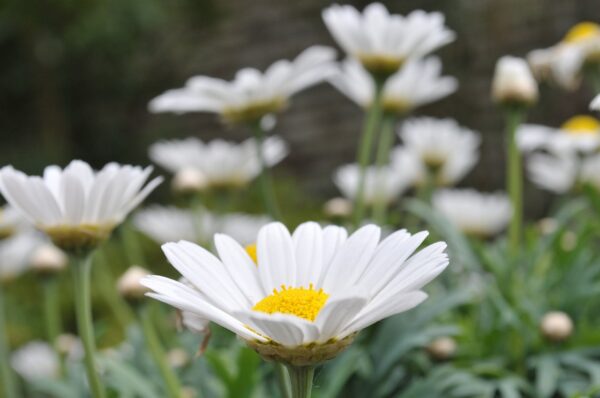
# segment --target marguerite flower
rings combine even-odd
[[[497,102],[503,104],[529,106],[536,102],[538,97],[538,88],[537,83],[532,74],[527,63],[521,58],[509,56],[503,56],[497,62],[492,83],[492,98]]]
[[[412,175],[405,173],[398,173],[396,169],[389,166],[378,168],[374,166],[369,166],[365,172],[365,187],[363,200],[366,205],[373,205],[380,202],[387,204],[394,202],[410,185],[412,181]],[[348,199],[354,200],[358,189],[360,174],[360,167],[356,164],[348,164],[337,169],[333,177],[334,182],[342,194]]]
[[[428,13],[418,9],[405,16],[392,14],[380,3],[372,3],[365,8],[362,14],[352,6],[335,4],[324,10],[322,14],[324,22],[337,43],[350,55],[360,61],[365,68],[375,76],[387,77],[399,70],[408,59],[421,58],[440,47],[453,41],[456,35],[444,25],[444,16],[438,12]]]
[[[31,259],[36,250],[45,243],[42,234],[32,229],[24,230],[10,237],[0,241],[0,281],[5,282],[13,280],[27,270],[31,264]]]
[[[411,118],[404,122],[399,131],[399,135],[405,145],[392,150],[392,163],[398,171],[411,170],[410,173],[414,175],[413,181],[418,185],[425,183],[426,179],[431,175],[437,185],[451,185],[457,182],[467,174],[475,165],[479,157],[478,149],[480,144],[480,138],[478,133],[466,128],[459,126],[457,122],[451,119],[438,119],[426,117]]]
[[[382,107],[385,112],[400,114],[405,114],[417,107],[435,101],[453,93],[457,89],[458,83],[454,77],[441,77],[442,64],[437,57],[429,57],[425,59],[417,59],[409,61],[397,72],[390,76],[383,87],[382,98]],[[339,72],[330,78],[330,82],[340,91],[363,108],[367,108],[373,103],[375,92],[375,83],[372,76],[354,59],[347,59],[343,64]]]
[[[566,153],[549,154],[535,153],[530,156],[527,161],[528,174],[530,179],[539,187],[558,194],[562,194],[574,190],[584,184],[589,184],[600,190],[600,155],[597,154],[582,156]]]
[[[527,152],[539,149],[545,149],[555,153],[560,153],[564,152],[569,153],[577,152],[582,153],[588,153],[596,151],[600,146],[600,121],[590,116],[584,115],[580,115],[571,118],[564,123],[560,128],[555,128],[538,125],[525,124],[520,126],[517,132],[517,144],[521,150]]]
[[[333,225],[322,229],[317,223],[309,222],[300,225],[291,235],[282,223],[271,223],[262,228],[257,237],[257,265],[239,244],[226,235],[215,235],[215,244],[219,257],[194,244],[183,241],[165,244],[162,249],[172,264],[194,288],[173,280],[158,276],[147,277],[143,283],[153,291],[149,296],[212,321],[237,334],[265,358],[296,366],[311,366],[332,358],[348,345],[359,331],[387,317],[411,309],[426,299],[427,295],[420,289],[445,269],[448,263],[444,242],[439,242],[415,253],[427,235],[425,231],[412,236],[404,230],[395,232],[379,243],[380,229],[373,225],[364,226],[348,237],[345,229]]]
[[[487,238],[495,236],[503,230],[509,223],[512,213],[510,201],[507,195],[503,193],[482,193],[472,189],[456,189],[452,190],[441,190],[434,193],[432,199],[432,206],[445,217],[461,231],[465,234],[482,238]]]
[[[246,186],[261,173],[261,163],[257,151],[256,138],[250,138],[241,143],[237,143],[218,139],[205,143],[196,138],[191,137],[183,140],[160,141],[152,145],[149,150],[149,156],[157,164],[174,173],[184,169],[194,169],[204,176],[206,188],[237,188]],[[264,140],[261,148],[266,165],[270,167],[278,163],[287,155],[288,151],[286,143],[278,137],[272,136]]]
[[[597,95],[591,103],[590,105],[590,109],[600,111],[600,94],[598,95]]]
[[[170,90],[153,99],[149,105],[150,112],[173,112],[177,113],[196,112],[217,112],[225,121],[233,123],[254,123],[259,121],[265,116],[277,113],[287,106],[290,97],[300,91],[323,81],[334,71],[335,50],[321,46],[312,46],[304,51],[292,61],[280,60],[272,64],[264,73],[254,68],[245,68],[239,71],[232,82],[205,76],[196,76],[189,79],[183,88]]]
[[[12,354],[11,360],[11,364],[15,371],[28,382],[33,382],[42,379],[51,379],[58,378],[60,370],[59,359],[54,349],[47,343],[40,341],[33,341],[25,345]]]
[[[133,217],[133,225],[140,231],[158,243],[162,244],[170,241],[185,240],[200,243],[206,242],[212,235],[214,228],[214,216],[205,210],[194,211],[186,209],[182,209],[172,206],[165,206],[153,205],[136,212]]]
[[[14,208],[10,206],[4,206],[0,208],[0,240],[10,237],[23,227],[24,219],[22,215],[19,211]]]
[[[110,163],[97,173],[86,162],[74,160],[63,170],[56,166],[50,166],[45,168],[43,177],[28,176],[8,165],[0,170],[0,190],[8,202],[23,213],[29,220],[48,235],[58,247],[67,251],[77,249],[92,248],[109,236],[110,232],[163,180],[159,176],[142,187],[152,171],[152,167],[144,168]]]

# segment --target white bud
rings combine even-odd
[[[81,340],[75,335],[66,333],[68,334],[62,334],[57,337],[55,344],[57,352],[62,355],[72,360],[80,360],[83,358],[84,352],[83,346]]]
[[[66,268],[68,264],[68,258],[64,252],[52,244],[44,244],[37,248],[33,253],[30,259],[30,263],[33,270],[45,274],[57,273],[60,272]]]
[[[324,204],[323,210],[325,214],[329,217],[348,217],[352,212],[352,202],[345,198],[340,197],[336,197],[329,200]]]
[[[457,346],[456,341],[451,337],[439,337],[430,342],[427,346],[426,349],[433,359],[440,360],[446,360],[454,356],[456,352]]]
[[[600,111],[600,94],[598,95],[597,95],[591,103],[590,105],[590,109],[598,111]]]
[[[208,184],[207,180],[205,176],[200,170],[193,168],[183,168],[176,173],[172,180],[172,188],[174,192],[179,193],[197,192],[202,190],[206,188]]]
[[[554,232],[558,229],[558,224],[556,220],[553,218],[547,217],[538,221],[538,227],[540,231],[543,235],[548,235]]]
[[[558,311],[555,311],[546,313],[540,322],[540,328],[543,335],[548,339],[555,342],[560,342],[565,340],[570,337],[573,331],[573,323],[570,317],[566,313]]]
[[[150,273],[145,269],[138,266],[132,266],[120,277],[117,283],[117,288],[119,292],[124,298],[129,299],[138,300],[144,297],[145,294],[150,290],[139,282]]]
[[[193,387],[185,386],[181,388],[181,397],[184,398],[197,398],[198,396],[197,392],[196,391]]]
[[[503,104],[531,105],[537,101],[538,95],[538,89],[537,84],[525,60],[516,57],[504,56],[497,61],[492,86],[492,97],[497,102]]]
[[[167,360],[171,367],[180,368],[188,364],[190,360],[190,356],[188,355],[186,351],[180,348],[175,348],[168,351],[167,356]]]

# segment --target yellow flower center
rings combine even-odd
[[[312,283],[308,289],[302,287],[296,288],[281,286],[281,290],[273,289],[273,294],[266,297],[253,306],[254,311],[264,312],[269,314],[278,313],[294,315],[307,320],[313,322],[326,302],[329,296],[323,289],[315,290]]]
[[[563,43],[577,43],[588,39],[596,36],[600,36],[600,25],[592,22],[581,22],[572,27],[567,33],[563,39]]]
[[[580,115],[571,118],[564,123],[561,127],[561,131],[562,130],[569,134],[577,135],[594,134],[600,134],[600,121],[593,117],[585,115]]]
[[[257,245],[255,244],[250,244],[245,246],[245,250],[250,257],[257,266]]]

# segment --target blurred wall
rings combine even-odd
[[[182,116],[147,114],[146,103],[154,96],[169,88],[181,86],[190,75],[205,74],[229,79],[240,67],[251,66],[263,69],[276,59],[293,57],[307,46],[314,44],[334,45],[320,18],[320,11],[331,2],[307,0],[297,2],[222,0],[209,1],[187,0],[105,0],[69,1],[4,0],[0,8],[0,139],[0,163],[38,172],[49,162],[65,163],[72,158],[83,158],[98,166],[110,160],[148,164],[146,147],[157,139],[193,135],[203,138],[223,137],[238,140],[247,136],[247,131],[223,129],[212,114],[193,114]],[[460,90],[449,98],[419,110],[419,114],[457,118],[460,123],[484,133],[482,161],[463,183],[487,190],[503,188],[502,119],[489,99],[490,79],[496,59],[503,54],[524,55],[531,49],[548,46],[559,40],[570,26],[582,20],[600,21],[599,0],[399,0],[384,2],[393,12],[406,13],[416,8],[442,11],[459,39],[437,53],[444,61],[446,73],[460,79]],[[336,166],[353,160],[361,124],[361,114],[356,106],[328,85],[322,85],[296,96],[289,110],[280,117],[275,131],[290,142],[292,153],[281,168],[298,179],[309,192],[325,198],[336,193],[329,177]],[[572,94],[550,87],[542,87],[541,103],[531,112],[530,121],[556,125],[575,113],[586,111],[592,93],[584,88]],[[529,213],[538,215],[548,203],[548,196],[529,186],[527,190]],[[369,2],[350,2],[361,8]]]

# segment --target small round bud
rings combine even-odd
[[[190,357],[185,350],[179,348],[175,348],[168,351],[167,356],[167,360],[171,367],[176,368],[180,368],[186,365],[190,362]]]
[[[456,341],[451,337],[439,337],[430,342],[427,346],[426,349],[429,354],[433,359],[438,360],[445,360],[449,359],[455,355],[457,347]]]
[[[573,331],[573,323],[570,317],[566,313],[558,311],[552,311],[545,314],[540,323],[540,328],[543,335],[549,340],[555,342],[560,342],[565,340],[570,337]]]
[[[76,335],[65,333],[67,334],[62,334],[57,337],[55,344],[56,349],[59,354],[70,359],[75,360],[80,360],[84,356],[83,346],[81,340]]]
[[[336,197],[329,200],[324,204],[323,209],[326,216],[331,217],[342,217],[340,218],[348,217],[352,212],[352,202],[345,198],[340,197]]]
[[[140,283],[142,279],[151,274],[145,269],[138,266],[132,266],[118,279],[117,286],[118,292],[126,299],[136,301],[142,299],[149,289]]]
[[[492,98],[497,102],[501,104],[508,105],[529,106],[537,102],[538,96],[538,89],[537,84],[526,62],[520,58],[508,56],[504,56],[497,61],[492,86]]]
[[[208,182],[205,176],[201,171],[194,168],[183,168],[176,173],[172,180],[172,188],[174,192],[179,193],[188,193],[201,191],[207,187]]]
[[[540,231],[543,235],[548,235],[555,232],[558,228],[558,224],[556,220],[553,218],[547,217],[538,221],[538,227]]]
[[[562,235],[560,243],[561,247],[564,251],[570,251],[574,250],[577,244],[577,235],[572,231],[567,231]]]
[[[68,264],[68,258],[64,252],[52,244],[44,244],[37,248],[32,255],[30,259],[30,264],[33,270],[42,274],[52,274],[60,272],[66,268]]]
[[[198,396],[197,392],[196,391],[193,387],[185,386],[181,388],[181,397],[184,398],[197,398]]]

